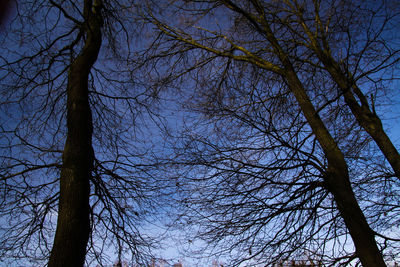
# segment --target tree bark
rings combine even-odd
[[[337,205],[339,211],[351,236],[356,249],[356,253],[364,267],[382,267],[386,266],[381,253],[378,248],[374,237],[374,233],[370,227],[356,199],[350,183],[347,164],[342,153],[315,110],[311,102],[307,96],[301,84],[293,70],[289,70],[285,76],[288,81],[289,85],[314,133],[326,156],[328,161],[328,167],[324,178],[324,182],[327,189],[333,196]]]
[[[97,58],[101,45],[101,16],[100,11],[96,6],[92,6],[91,0],[85,0],[84,7],[84,29],[86,36],[85,44],[81,52],[71,64],[68,75],[67,94],[67,137],[63,153],[63,165],[61,170],[59,208],[56,232],[48,266],[83,266],[85,261],[86,249],[90,231],[89,215],[90,211],[89,203],[90,181],[94,158],[92,143],[92,135],[93,129],[91,111],[89,103],[88,84],[88,79],[90,71]]]
[[[356,253],[364,267],[385,267],[386,265],[376,243],[374,233],[370,227],[361,209],[358,204],[351,186],[348,171],[348,167],[343,154],[315,109],[295,71],[290,60],[279,44],[268,24],[264,24],[264,31],[268,40],[271,44],[284,67],[284,71],[282,75],[286,80],[291,91],[294,95],[301,108],[303,113],[315,135],[328,161],[328,165],[324,180],[326,189],[333,195],[339,211],[351,236],[356,249]]]

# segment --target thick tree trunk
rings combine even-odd
[[[381,253],[376,243],[374,234],[367,221],[355,197],[350,182],[348,171],[348,167],[342,153],[315,110],[311,102],[307,96],[300,82],[294,72],[288,71],[286,76],[292,90],[303,111],[303,112],[324,152],[328,160],[328,166],[324,182],[329,192],[333,195],[339,211],[353,240],[356,250],[357,255],[360,259],[364,267],[373,267],[386,266]]]
[[[373,267],[386,266],[381,253],[377,247],[374,234],[372,230],[369,226],[363,213],[359,206],[351,187],[348,176],[347,168],[339,168],[336,166],[329,169],[325,180],[325,184],[327,188],[332,194],[342,217],[351,236],[356,249],[356,253],[364,267]]]
[[[367,221],[361,209],[358,204],[351,186],[348,171],[348,167],[345,161],[342,153],[315,110],[311,102],[307,96],[300,82],[290,66],[286,76],[290,87],[301,107],[303,112],[324,152],[328,161],[328,166],[324,181],[327,189],[333,195],[339,211],[351,236],[355,246],[357,255],[362,263],[364,267],[382,267],[386,266],[375,241],[374,234]]]
[[[324,182],[327,190],[333,195],[339,211],[351,236],[356,249],[356,253],[364,267],[385,267],[386,265],[375,241],[374,234],[358,204],[351,186],[348,171],[348,167],[343,154],[316,111],[293,67],[287,55],[280,46],[269,26],[265,23],[264,28],[265,34],[272,45],[284,68],[283,76],[286,80],[291,91],[294,95],[304,115],[323,150],[328,162],[328,167],[324,178]]]
[[[290,87],[301,107],[303,112],[324,152],[328,161],[328,167],[324,181],[327,189],[333,195],[339,211],[353,240],[356,250],[357,255],[360,259],[364,267],[381,267],[385,266],[382,255],[377,246],[372,229],[370,227],[361,209],[358,204],[351,186],[348,171],[348,167],[340,150],[318,115],[296,75],[293,70],[289,70],[286,75]]]
[[[88,79],[91,68],[97,58],[101,44],[101,21],[100,12],[93,12],[91,6],[91,1],[85,0],[84,14],[86,22],[86,39],[85,44],[81,52],[75,60],[71,64],[68,76],[67,95],[67,128],[68,132],[63,154],[63,163],[60,180],[60,191],[59,208],[56,232],[48,266],[83,266],[85,261],[86,249],[90,231],[90,227],[89,216],[90,210],[89,206],[90,180],[94,157],[92,146],[92,117],[89,103],[88,86]]]

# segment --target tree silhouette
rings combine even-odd
[[[140,229],[148,220],[163,183],[161,179],[156,183],[152,182],[155,170],[149,163],[151,155],[145,156],[150,143],[141,139],[146,131],[139,118],[150,117],[155,115],[154,93],[140,85],[140,78],[134,79],[129,63],[134,58],[132,45],[136,38],[135,31],[141,27],[135,17],[136,7],[132,1],[52,1],[18,1],[15,15],[1,37],[0,73],[1,77],[1,166],[1,223],[0,254],[2,260],[7,261],[27,259],[40,265],[47,261],[49,266],[82,266],[96,260],[101,264],[113,252],[131,258],[132,262],[146,263],[150,247],[154,244],[150,238],[142,234]]]
[[[175,1],[174,5],[162,7],[162,15],[155,9],[147,11],[148,20],[158,28],[160,34],[149,52],[153,61],[169,62],[170,67],[160,79],[171,82],[172,86],[193,89],[182,93],[183,97],[190,95],[184,105],[189,115],[200,114],[197,121],[187,121],[187,127],[177,139],[175,161],[181,172],[175,177],[190,177],[177,181],[183,202],[188,206],[181,218],[185,225],[193,225],[192,232],[229,255],[233,251],[237,253],[234,264],[249,260],[264,261],[270,264],[311,250],[329,264],[348,263],[358,258],[364,266],[385,266],[382,248],[391,247],[385,251],[388,256],[397,254],[396,238],[384,235],[393,225],[398,208],[394,188],[398,188],[396,160],[398,152],[384,133],[381,123],[374,106],[378,105],[382,90],[389,90],[398,61],[398,37],[393,33],[398,17],[388,2],[366,6],[360,1],[230,1],[201,1],[183,2]],[[376,148],[370,141],[371,136],[390,164],[395,174],[374,154]],[[165,21],[165,14],[179,14],[176,21]],[[356,251],[349,251],[346,240],[350,235]],[[386,189],[390,198],[383,200],[381,195]],[[374,237],[382,238],[379,244]],[[371,95],[369,104],[366,95]]]
[[[385,94],[393,93],[399,64],[398,5],[397,1],[301,1],[221,0],[181,1],[52,0],[48,1],[17,1],[15,15],[0,36],[0,140],[1,214],[0,261],[14,261],[53,266],[78,266],[110,263],[109,253],[118,254],[117,264],[130,260],[134,264],[151,265],[151,249],[157,242],[142,233],[142,227],[154,213],[174,214],[169,204],[176,204],[179,215],[175,224],[188,231],[190,244],[198,238],[206,242],[205,248],[210,258],[231,259],[230,265],[286,262],[306,255],[319,260],[318,264],[334,266],[361,262],[363,266],[385,266],[385,260],[396,257],[400,252],[398,233],[392,231],[398,227],[400,155],[382,125],[385,105],[395,106],[385,100]],[[166,130],[164,139],[151,133],[157,126]]]

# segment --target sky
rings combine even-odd
[[[388,96],[388,102],[397,103],[389,108],[385,107],[378,109],[378,113],[382,115],[385,129],[387,129],[390,136],[399,147],[400,145],[400,94],[398,94],[398,90],[393,90],[393,96]],[[152,147],[158,149],[164,153],[169,154],[170,150],[166,149],[163,143],[162,136],[157,133],[158,127],[150,118],[150,116],[144,115],[143,117],[138,119],[136,125],[143,126],[140,131],[136,132],[142,143],[151,138],[151,142],[141,147],[142,148]],[[174,260],[181,261],[188,264],[194,264],[195,261],[179,254],[179,250],[184,250],[191,247],[197,246],[184,239],[180,240],[176,238],[180,234],[174,233],[171,238],[165,241],[167,249],[157,252],[160,257]],[[167,106],[163,112],[167,112],[166,116],[168,117],[167,122],[174,131],[182,125],[180,120],[186,116],[178,113],[181,111],[172,104]],[[107,59],[112,58],[112,54],[108,51],[104,52],[103,57],[105,63]],[[152,234],[158,235],[156,234],[163,229],[151,228],[147,230]],[[107,74],[112,74],[116,70],[114,65],[108,65],[109,69]],[[7,121],[8,117],[3,113],[0,114],[4,117],[0,119],[2,122]],[[0,13],[0,22],[5,20],[5,13]],[[139,83],[148,78],[147,73],[144,73],[141,81],[136,81]],[[117,105],[115,109],[119,112],[123,112],[122,106]],[[394,88],[400,89],[400,83],[398,79],[394,86]],[[127,134],[127,140],[131,137],[130,127]],[[96,87],[101,88],[104,84],[97,84]],[[12,46],[17,44],[10,44],[9,48],[13,48]],[[106,93],[108,89],[106,85],[104,89]],[[102,156],[107,155],[107,151],[105,151]],[[130,121],[135,119],[129,116]],[[0,10],[6,10],[0,6]],[[4,151],[2,151],[0,155],[4,155]],[[112,123],[118,124],[117,120]],[[51,34],[48,36],[44,36],[44,38],[48,38]],[[101,68],[102,64],[97,65]],[[0,3],[4,5],[5,1]],[[114,258],[111,254],[110,258]],[[216,25],[212,24],[213,28]],[[397,79],[400,78],[397,74]],[[111,86],[114,83],[110,82]],[[102,118],[99,115],[99,120]],[[150,224],[144,226],[148,227]],[[148,132],[154,132],[151,134]]]

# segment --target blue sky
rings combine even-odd
[[[172,91],[162,94],[159,101],[163,102],[165,97],[169,99],[166,104],[157,110],[155,104],[129,110],[129,101],[121,100],[112,100],[99,96],[93,104],[98,104],[97,99],[107,102],[103,107],[112,106],[113,110],[105,115],[100,112],[95,117],[98,128],[112,126],[108,132],[100,132],[94,141],[99,159],[105,159],[112,154],[114,156],[118,154],[129,155],[129,149],[135,148],[140,152],[128,159],[135,161],[150,160],[140,154],[151,149],[167,157],[173,152],[159,131],[159,119],[146,113],[147,107],[154,108],[154,112],[166,116],[166,124],[175,132],[183,125],[182,121],[190,116],[195,116],[195,113],[183,112],[179,105],[172,102],[175,97],[182,101],[181,95],[169,95]],[[62,149],[65,126],[63,108],[62,106],[65,102],[62,87],[57,89],[57,85],[65,84],[65,77],[60,77],[53,85],[58,98],[53,99],[58,103],[58,113],[53,117],[51,122],[55,125],[53,129],[40,131],[40,127],[30,126],[35,117],[39,121],[46,116],[47,112],[41,113],[36,113],[45,101],[47,86],[37,90],[35,97],[29,98],[23,106],[14,105],[8,106],[4,103],[0,110],[1,114],[0,120],[4,128],[12,129],[25,118],[25,124],[31,127],[23,128],[28,135],[36,131],[43,134],[29,140],[45,146],[55,140],[48,133],[56,133],[56,149]],[[135,80],[129,80],[129,60],[134,59],[134,53],[124,46],[122,41],[122,51],[121,56],[132,56],[125,62],[120,61],[114,64],[112,51],[103,49],[99,62],[94,66],[100,69],[94,77],[96,81],[94,85],[98,93],[106,93],[113,97],[120,96],[135,98],[144,102],[150,99],[145,83],[147,79],[154,78],[150,73],[145,73],[135,76]],[[398,79],[393,85],[392,96],[388,95],[385,100],[388,104],[378,108],[378,114],[382,115],[384,126],[394,142],[400,146],[400,83]],[[2,56],[6,55],[9,59],[16,58],[8,50],[30,54],[34,49],[38,49],[52,38],[54,32],[44,34],[37,38],[22,40],[18,45],[10,39],[3,39]],[[185,256],[179,255],[179,251],[189,248],[196,248],[195,243],[188,242],[185,238],[177,238],[184,233],[178,231],[172,233],[172,238],[165,240],[166,249],[158,252],[161,257],[194,262]],[[135,139],[135,144],[131,146],[103,150],[101,146],[102,142],[112,146],[113,136],[117,136],[125,138],[127,144]],[[198,21],[203,26],[210,26],[214,31],[227,22],[219,20],[220,25],[203,19]],[[152,228],[152,224],[143,223],[143,229],[157,236],[162,229]],[[42,160],[30,155],[27,150],[17,148],[17,154],[21,154],[30,160]],[[142,42],[133,40],[131,44],[132,49],[143,48],[147,41]],[[118,83],[105,78],[117,78],[126,82],[125,86],[119,87]],[[39,22],[30,29],[26,28],[29,32],[33,32],[44,25]],[[136,176],[135,170],[120,171],[120,174]],[[181,88],[183,97],[190,95],[190,89]],[[117,27],[118,37],[125,38],[121,28]],[[63,18],[61,25],[57,30],[66,32]],[[71,40],[67,38],[58,45],[58,49]],[[174,210],[171,206],[162,211],[166,214]],[[4,157],[9,151],[1,150],[0,155]],[[36,70],[26,67],[27,74]],[[163,223],[163,218],[155,217],[160,220],[154,225]],[[60,60],[58,70],[66,63]],[[6,144],[5,139],[0,139],[0,145]],[[160,71],[168,70],[167,63]],[[52,160],[59,152],[49,156]],[[54,21],[54,17],[50,16],[48,22]],[[4,73],[5,69],[0,69],[0,76]],[[9,91],[2,91],[3,95],[11,93]],[[186,85],[190,86],[191,81],[187,81]],[[49,72],[51,76],[57,72]],[[397,72],[395,78],[400,79]],[[59,58],[64,59],[69,58],[65,56]],[[47,153],[42,159],[47,159]],[[165,197],[159,201],[166,201]],[[43,75],[42,79],[49,78]],[[215,73],[210,69],[210,74]],[[114,255],[109,255],[112,260]],[[102,77],[100,71],[104,72]],[[151,36],[151,32],[146,33]],[[17,34],[13,36],[18,38]],[[61,130],[56,127],[60,126]]]

